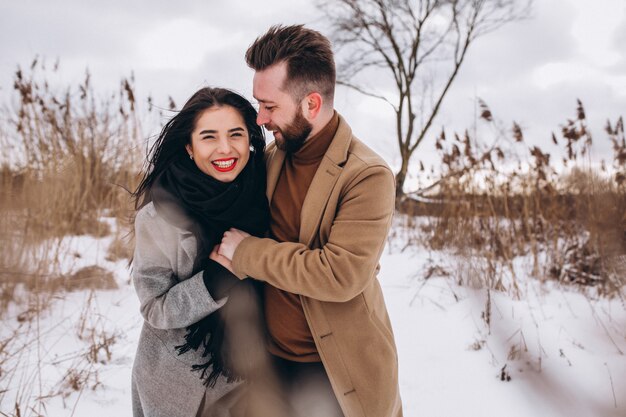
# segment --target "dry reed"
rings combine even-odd
[[[621,296],[626,278],[622,266],[626,257],[626,144],[622,117],[614,123],[607,122],[605,130],[613,146],[614,156],[610,169],[604,161],[598,168],[590,161],[593,140],[582,103],[578,100],[575,117],[561,126],[560,140],[554,133],[551,141],[561,146],[564,158],[557,164],[549,153],[536,146],[527,145],[522,128],[515,122],[509,132],[498,125],[486,104],[480,101],[480,118],[500,132],[494,143],[487,147],[467,131],[450,139],[443,130],[436,142],[442,165],[441,173],[432,186],[404,201],[399,210],[409,214],[405,229],[414,231],[414,239],[433,249],[454,249],[466,265],[457,269],[462,271],[459,281],[501,290],[508,290],[519,296],[518,270],[515,265],[516,260],[523,258],[529,261],[531,274],[542,280],[554,279],[564,283],[596,288],[599,294]],[[412,219],[414,215],[427,215],[428,222],[418,222]]]
[[[48,80],[58,69],[58,63],[50,71],[42,60],[35,59],[28,70],[17,69],[13,78],[17,102],[5,115],[9,128],[4,127],[1,145],[12,148],[12,159],[4,162],[1,170],[0,241],[4,247],[0,259],[0,303],[6,304],[15,292],[15,286],[28,281],[39,281],[43,288],[48,277],[58,276],[59,261],[70,254],[62,253],[61,242],[65,236],[86,234],[101,237],[111,234],[109,226],[99,220],[103,214],[123,219],[131,213],[129,194],[125,189],[132,189],[136,181],[142,158],[139,147],[139,128],[132,78],[122,80],[119,91],[102,99],[95,95],[89,72],[77,86],[53,88]]]
[[[58,62],[52,68],[36,58],[26,70],[18,68],[14,76],[13,106],[5,106],[0,114],[0,146],[11,151],[0,163],[0,318],[7,322],[0,335],[0,406],[11,415],[43,415],[47,399],[58,396],[66,398],[70,392],[98,386],[97,364],[109,361],[115,336],[104,329],[90,297],[81,316],[77,337],[86,345],[65,360],[71,362],[56,392],[46,393],[42,384],[43,362],[41,345],[58,324],[41,321],[61,291],[111,289],[117,285],[111,273],[96,265],[69,272],[63,267],[73,255],[67,244],[68,236],[91,235],[97,238],[111,235],[110,225],[101,220],[103,216],[117,218],[122,225],[133,211],[130,196],[126,189],[134,189],[143,157],[139,144],[140,130],[132,78],[122,80],[119,91],[101,98],[96,95],[88,72],[78,85],[54,87],[50,81],[58,70]],[[116,247],[111,249],[117,259],[128,253],[121,244],[123,231],[119,226],[116,230]],[[6,397],[9,392],[14,403],[6,404]],[[38,358],[33,369],[33,354]]]

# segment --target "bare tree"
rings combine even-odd
[[[343,59],[338,66],[338,83],[353,89],[365,95],[382,100],[392,106],[396,116],[396,135],[401,157],[401,165],[396,177],[398,202],[404,195],[404,185],[412,155],[427,134],[440,110],[443,101],[458,73],[470,47],[477,38],[507,23],[527,17],[533,0],[322,0],[317,4],[324,12],[333,31],[332,38]],[[381,93],[359,81],[366,70],[374,70],[378,81],[383,73],[392,83],[393,95]]]

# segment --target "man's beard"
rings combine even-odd
[[[298,106],[298,110],[294,117],[293,121],[283,128],[278,129],[282,137],[280,139],[275,137],[276,146],[281,150],[291,154],[295,153],[303,146],[305,141],[312,131],[312,125],[303,117],[302,109]]]

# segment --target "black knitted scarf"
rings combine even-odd
[[[209,253],[215,244],[219,243],[224,232],[232,227],[245,231],[259,237],[267,230],[269,223],[269,211],[265,191],[265,168],[263,162],[251,157],[247,164],[235,180],[229,183],[221,182],[199,170],[193,161],[187,158],[182,158],[172,163],[157,179],[151,190],[151,196],[157,211],[172,223],[185,227],[194,227],[191,223],[198,224],[202,233],[198,236],[204,247]]]
[[[251,293],[257,294],[253,280],[241,281],[220,265],[209,259],[208,255],[214,246],[220,242],[224,232],[233,226],[255,236],[262,236],[269,227],[269,208],[265,193],[266,176],[264,161],[252,154],[248,163],[233,182],[223,183],[200,171],[192,160],[186,158],[176,161],[158,177],[151,189],[151,197],[157,212],[169,222],[193,233],[198,242],[198,256],[194,266],[194,272],[203,271],[205,285],[215,300],[228,295],[228,302],[215,312],[187,328],[185,343],[176,347],[179,355],[203,347],[202,356],[207,358],[207,363],[192,365],[192,370],[198,372],[205,385],[214,386],[219,376],[224,375],[230,383],[244,377],[239,375],[232,363],[230,355],[232,341],[225,341],[225,334],[230,306],[250,302]]]

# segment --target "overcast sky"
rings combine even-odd
[[[251,98],[251,72],[244,63],[243,56],[248,45],[272,24],[304,23],[324,32],[324,22],[310,0],[216,1],[112,0],[105,2],[70,0],[44,1],[4,1],[0,3],[0,96],[3,103],[11,98],[11,77],[17,65],[27,66],[36,54],[52,62],[60,58],[62,82],[73,83],[79,82],[88,66],[96,87],[104,92],[116,90],[120,79],[134,71],[139,99],[152,95],[157,105],[165,107],[170,94],[179,106],[199,87],[206,85],[230,87]],[[472,126],[476,96],[482,98],[507,128],[514,119],[524,128],[528,142],[544,144],[566,119],[575,115],[576,98],[581,98],[586,108],[599,155],[610,155],[610,147],[603,130],[606,119],[626,115],[626,0],[536,0],[532,18],[511,24],[478,40],[470,52],[458,78],[445,102],[443,111],[417,158],[429,164],[434,162],[433,139],[443,127],[460,131]],[[356,134],[378,151],[393,165],[398,161],[395,145],[393,112],[386,105],[340,88],[337,95],[336,107],[348,120]]]

